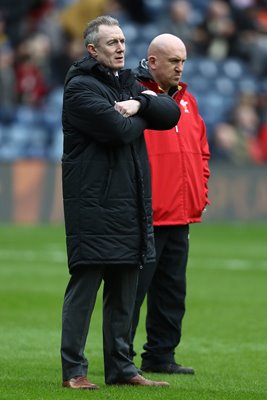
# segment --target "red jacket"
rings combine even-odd
[[[154,216],[154,225],[182,225],[201,221],[201,216],[204,209],[209,202],[208,197],[208,181],[210,174],[208,163],[210,154],[205,125],[199,113],[196,101],[192,94],[186,91],[187,85],[181,82],[178,87],[174,92],[172,96],[179,106],[181,111],[180,119],[177,126],[169,130],[165,131],[145,130],[145,136],[150,162],[152,181],[152,201]],[[151,80],[141,80],[142,84],[148,88],[158,93],[162,92],[156,83]]]

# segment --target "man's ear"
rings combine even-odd
[[[155,70],[156,62],[156,56],[149,56],[148,58],[148,62],[149,68],[153,70],[154,68]]]
[[[87,47],[87,49],[90,55],[95,58],[97,57],[97,51],[94,45],[92,44],[88,44]]]

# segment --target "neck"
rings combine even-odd
[[[158,80],[157,79],[155,75],[154,73],[153,75],[153,71],[150,70],[150,73],[155,82],[157,83],[159,87],[164,93],[168,93],[168,92],[170,88],[171,87],[166,88],[166,86],[162,85],[160,81]]]
[[[168,90],[169,92],[170,87],[166,88],[167,87],[162,86],[160,82],[156,81],[159,87],[163,92],[168,94]]]

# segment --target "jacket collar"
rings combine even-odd
[[[96,59],[87,54],[86,56],[74,62],[67,73],[65,81],[65,85],[74,77],[80,75],[90,75],[94,76],[98,79],[112,85],[113,86],[117,86],[115,76],[112,70],[98,63]],[[123,87],[131,86],[134,80],[134,76],[130,69],[119,70],[118,73],[120,82]]]
[[[139,80],[139,81],[144,82],[145,86],[154,91],[157,93],[164,93],[164,92],[154,80],[152,76],[149,71],[148,64],[146,59],[142,59],[139,63],[138,67],[134,70],[135,77]],[[180,82],[179,82],[178,86],[171,87],[168,92],[168,94],[172,97],[177,97],[181,99],[183,96],[186,90],[188,85],[186,83]]]

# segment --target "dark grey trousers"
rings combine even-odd
[[[130,348],[130,352],[133,358],[135,354],[133,347],[133,342],[139,319],[140,309],[147,293],[147,306],[146,325],[147,341],[144,347],[145,352],[141,355],[143,360],[153,365],[157,363],[174,363],[175,349],[180,344],[181,336],[182,322],[185,312],[186,284],[186,273],[189,249],[189,225],[177,225],[175,226],[155,226],[154,231],[157,261],[153,264],[147,264],[140,273],[137,291],[135,308],[133,317],[132,334],[132,342]]]
[[[77,270],[71,277],[66,290],[63,307],[62,322],[61,356],[62,366],[63,380],[68,380],[76,376],[86,376],[88,369],[88,361],[85,356],[84,352],[92,314],[95,305],[97,293],[103,279],[104,282],[103,295],[103,340],[105,383],[110,384],[126,380],[136,375],[138,371],[129,356],[129,345],[131,326],[139,272],[138,266],[107,266],[77,268]]]

